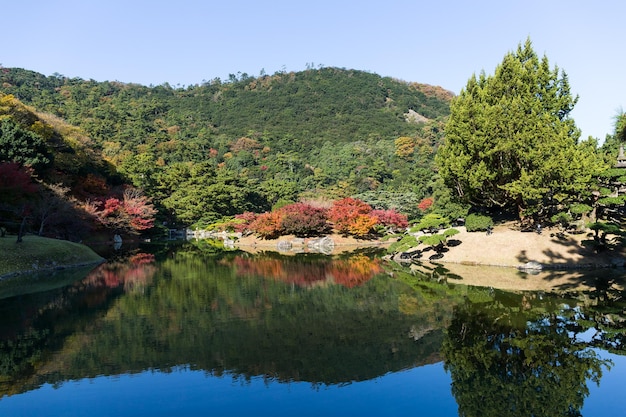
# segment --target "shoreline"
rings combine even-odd
[[[617,288],[626,289],[626,250],[622,249],[598,254],[581,243],[590,237],[586,233],[559,235],[557,229],[546,229],[540,234],[515,230],[514,223],[497,224],[489,236],[484,232],[467,232],[464,227],[455,228],[461,232],[452,238],[461,242],[457,245],[449,247],[441,259],[430,261],[426,258],[419,261],[443,267],[451,277],[448,282],[474,286],[498,288],[504,290],[533,291],[555,291],[596,290],[607,285]],[[270,250],[286,254],[299,252],[293,250],[279,251],[278,246],[279,242],[292,240],[293,236],[285,236],[271,240],[259,240],[251,235],[240,240],[234,245],[242,250],[254,253]],[[371,241],[333,235],[327,235],[335,242],[331,255],[349,251],[362,247],[385,247],[393,242]],[[411,266],[410,258],[403,262],[396,258],[394,262]],[[300,251],[301,247],[295,247]]]

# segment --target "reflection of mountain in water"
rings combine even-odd
[[[506,353],[541,340],[542,352],[558,354],[559,361],[572,360],[571,354],[584,350],[585,346],[572,350],[566,343],[550,344],[551,337],[589,328],[606,303],[584,304],[566,317],[562,305],[576,306],[577,301],[442,284],[399,271],[389,274],[377,258],[363,253],[342,257],[261,255],[234,253],[208,256],[198,249],[188,248],[176,251],[160,262],[145,253],[123,262],[105,264],[71,286],[52,291],[9,298],[0,303],[0,388],[2,395],[25,391],[46,383],[61,383],[67,380],[141,372],[148,369],[169,370],[181,366],[217,375],[226,373],[245,378],[261,376],[280,381],[307,381],[313,384],[338,384],[375,378],[390,372],[439,361],[442,344],[459,406],[490,391],[495,405],[498,392],[476,384],[499,379],[493,372],[505,375],[499,386],[515,387],[515,378],[533,374],[532,362],[515,364],[518,358]],[[496,367],[481,368],[481,374],[471,374],[483,358],[496,358]],[[549,323],[567,330],[543,334],[541,323]],[[624,331],[613,328],[613,345]],[[593,378],[595,363],[584,362],[589,368]],[[567,318],[550,322],[551,317]],[[507,369],[514,373],[507,379]],[[597,339],[598,344],[610,341]]]
[[[55,292],[7,300],[3,307],[14,315],[26,308],[32,315],[17,328],[4,322],[5,336],[20,345],[20,353],[3,343],[1,352],[9,366],[2,369],[4,394],[30,388],[45,382],[55,383],[71,379],[138,372],[148,369],[166,370],[182,365],[216,374],[227,372],[247,378],[260,375],[283,381],[306,381],[316,384],[333,384],[370,379],[395,371],[439,360],[438,352],[443,338],[443,329],[450,318],[452,303],[433,303],[409,286],[384,274],[379,260],[359,254],[352,257],[312,259],[305,257],[298,263],[297,258],[272,255],[256,258],[240,254],[212,257],[180,250],[159,264],[138,256],[127,263],[105,264],[74,285]],[[443,286],[438,298],[447,298]]]

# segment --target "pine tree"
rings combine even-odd
[[[597,155],[594,141],[578,142],[580,132],[569,115],[579,98],[572,96],[567,75],[557,67],[551,70],[547,56],[540,59],[533,50],[531,42],[528,38],[524,45],[518,45],[517,51],[508,53],[492,75],[487,77],[483,71],[479,77],[471,76],[464,90],[452,101],[450,118],[445,128],[445,141],[436,158],[441,176],[459,200],[474,206],[517,211],[521,219],[530,214],[541,217],[549,215],[548,209],[588,195],[589,185],[603,166]]]

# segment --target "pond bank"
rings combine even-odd
[[[461,242],[457,245],[449,247],[441,259],[434,261],[440,264],[454,276],[458,276],[461,284],[477,286],[487,286],[507,290],[566,290],[595,289],[609,283],[614,286],[624,288],[626,254],[623,248],[597,253],[592,249],[583,245],[582,241],[590,238],[587,233],[573,234],[560,234],[557,229],[544,229],[541,234],[533,232],[522,232],[516,229],[513,222],[495,226],[491,235],[484,232],[467,232],[464,227],[456,228],[461,232],[452,238]]]
[[[623,277],[626,273],[626,253],[622,250],[596,254],[594,251],[584,246],[581,242],[589,238],[586,233],[578,234],[557,235],[558,230],[545,229],[541,234],[516,230],[514,223],[506,223],[495,226],[492,233],[488,235],[483,232],[467,232],[464,227],[457,227],[460,233],[451,238],[460,242],[457,246],[450,246],[441,259],[434,261],[444,267],[452,277],[458,277],[448,281],[466,285],[491,287],[506,290],[525,290],[560,291],[596,288],[609,282],[620,287],[625,287]],[[280,242],[294,242],[295,236],[285,236],[271,240],[262,240],[250,235],[237,240],[235,246],[245,251],[253,253],[264,251],[279,251]],[[326,236],[333,241],[333,254],[351,251],[363,247],[386,247],[391,243],[378,240],[364,240],[336,235]],[[280,253],[296,253],[305,251],[303,246],[292,246]]]
[[[0,279],[27,273],[95,265],[102,263],[104,259],[87,246],[78,243],[62,240],[28,235],[18,244],[15,236],[6,236],[0,239]]]
[[[391,243],[377,239],[370,240],[366,239],[359,239],[349,236],[344,236],[337,234],[332,234],[318,238],[298,238],[292,235],[287,235],[274,239],[260,239],[252,235],[238,238],[234,244],[234,246],[251,253],[255,253],[263,251],[277,251],[283,254],[309,252],[332,254],[337,254],[352,251],[356,249],[368,247],[386,247]]]

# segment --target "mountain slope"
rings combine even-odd
[[[4,68],[0,72],[0,92],[13,95],[39,111],[49,113],[81,129],[93,143],[92,148],[128,180],[154,197],[162,212],[189,223],[204,217],[210,219],[247,210],[262,211],[281,201],[294,201],[304,198],[334,198],[359,194],[380,202],[395,193],[394,199],[415,211],[416,201],[430,195],[434,172],[432,159],[443,136],[443,126],[453,94],[439,87],[406,82],[362,71],[328,68],[250,77],[245,74],[225,82],[218,80],[177,89],[169,85],[151,86],[66,78],[58,75],[47,77],[27,70]],[[229,201],[215,202],[227,194]]]

